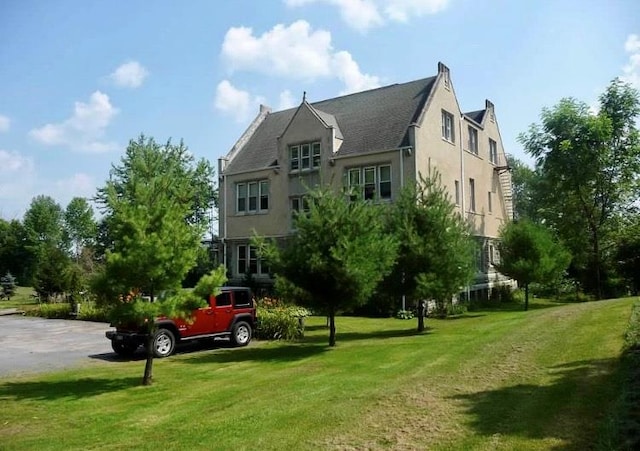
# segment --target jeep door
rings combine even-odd
[[[186,322],[186,329],[187,331],[185,335],[189,336],[209,334],[214,332],[215,327],[214,310],[212,305],[215,305],[212,297],[208,302],[207,306],[199,308],[193,311],[193,323]]]
[[[221,293],[215,297],[215,306],[213,308],[214,313],[215,331],[218,332],[223,332],[229,330],[234,317],[232,294],[234,293],[226,291]]]

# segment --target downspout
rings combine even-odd
[[[466,201],[465,188],[466,184],[465,177],[464,156],[463,143],[463,115],[461,114],[459,118],[460,130],[459,149],[460,147],[460,185],[461,205],[462,215],[463,219],[466,219]],[[470,287],[467,283],[466,290],[466,301],[470,303]]]
[[[221,158],[219,161],[219,173],[222,178],[222,198],[223,200],[222,205],[223,207],[221,212],[223,217],[222,220],[222,264],[227,268],[227,211],[228,207],[227,190],[227,179],[224,171],[226,168],[226,164],[228,160]]]

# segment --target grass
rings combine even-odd
[[[24,287],[18,286],[15,293],[10,300],[4,299],[0,300],[0,309],[6,309],[15,308],[22,309],[26,308],[31,307],[38,304],[38,300],[32,296],[34,292],[33,287]]]
[[[101,356],[87,366],[65,372],[0,381],[0,448],[12,450],[29,449],[240,449],[469,449],[487,450],[536,449],[580,450],[593,448],[614,402],[621,378],[620,355],[633,299],[574,304],[550,304],[528,311],[479,311],[451,320],[427,320],[428,332],[415,334],[416,320],[337,318],[338,347],[328,348],[324,318],[309,318],[305,340],[298,342],[255,342],[243,349],[186,350],[168,359],[154,361],[154,386],[142,387],[143,360],[119,361]]]

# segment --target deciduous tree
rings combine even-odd
[[[572,99],[564,99],[552,109],[543,109],[541,125],[532,125],[527,133],[519,137],[526,151],[536,159],[537,169],[542,178],[542,184],[537,196],[543,205],[542,217],[548,225],[555,230],[571,250],[573,257],[573,264],[581,273],[582,283],[599,297],[603,296],[603,270],[605,249],[611,245],[610,238],[615,229],[616,215],[637,200],[640,170],[640,141],[636,123],[640,110],[639,93],[629,85],[615,79],[600,97],[599,113],[594,114],[585,103]]]
[[[529,284],[535,282],[542,283],[560,276],[566,269],[570,261],[571,257],[564,247],[554,240],[550,232],[544,227],[525,219],[514,222],[508,223],[501,229],[498,247],[501,257],[500,263],[496,265],[499,271],[516,280],[525,290],[525,310],[528,310]]]

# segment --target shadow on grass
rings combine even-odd
[[[307,344],[302,343],[276,344],[272,347],[250,345],[247,347],[224,350],[214,353],[210,353],[195,355],[182,361],[196,364],[205,363],[226,363],[250,361],[262,361],[285,362],[300,360],[321,354],[330,349],[326,346],[314,345]]]
[[[415,326],[410,329],[394,330],[387,330],[367,332],[344,332],[336,331],[336,341],[338,345],[342,342],[349,341],[372,339],[389,339],[425,335],[429,333],[429,329],[427,326],[424,332],[417,332],[417,327]],[[326,328],[326,334],[315,334],[311,336],[306,336],[300,341],[303,343],[327,343],[329,338],[329,330]],[[305,332],[310,329],[305,328]]]
[[[495,305],[484,305],[475,307],[474,310],[470,310],[472,313],[485,311],[490,312],[511,312],[520,311],[524,312],[524,303],[512,302],[508,303],[503,303]],[[530,299],[528,309],[530,311],[558,307],[568,304],[567,303],[558,301],[543,301],[539,302],[535,300]]]
[[[21,400],[26,399],[48,401],[66,398],[73,399],[78,399],[90,397],[125,389],[141,385],[141,377],[128,377],[126,378],[83,378],[49,382],[50,381],[41,381],[9,382],[0,384],[0,399],[4,399]]]
[[[175,353],[176,355],[187,354],[203,351],[223,348],[233,348],[233,346],[228,339],[218,339],[214,340],[210,339],[202,339],[200,340],[193,340],[180,343],[176,346]],[[121,356],[113,352],[104,353],[89,355],[90,358],[114,363],[136,361],[143,361],[147,358],[145,348],[141,346],[132,356]]]
[[[497,435],[516,436],[534,439],[554,438],[564,441],[564,445],[553,448],[559,450],[574,450],[593,449],[597,441],[599,429],[602,425],[603,415],[613,407],[611,400],[616,397],[619,379],[620,363],[618,359],[604,359],[600,360],[578,361],[549,368],[549,373],[557,378],[549,385],[521,384],[487,391],[457,395],[450,398],[462,401],[470,418],[469,425],[479,434],[490,437]]]

